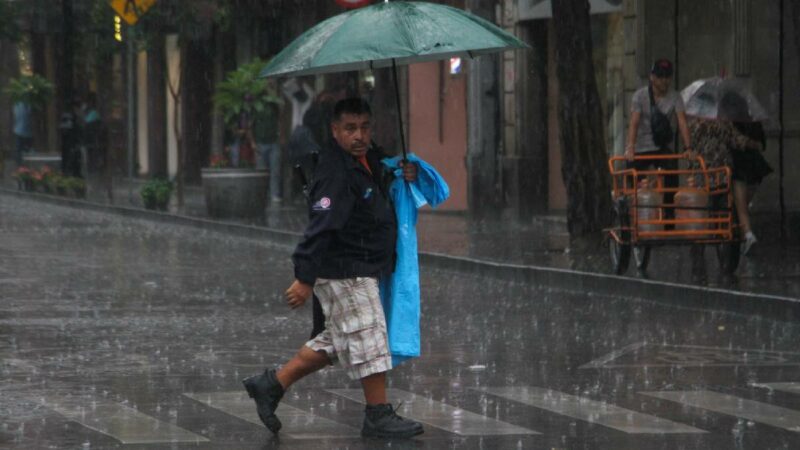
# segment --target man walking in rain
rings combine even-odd
[[[275,414],[279,402],[287,389],[298,380],[337,361],[341,362],[349,377],[361,381],[366,403],[362,437],[407,438],[424,432],[421,423],[399,417],[386,397],[386,373],[393,366],[388,344],[386,323],[379,295],[378,278],[394,270],[397,222],[380,161],[383,155],[371,148],[371,109],[363,99],[349,98],[335,104],[331,127],[334,141],[326,151],[321,152],[310,191],[310,220],[303,239],[293,254],[295,280],[285,293],[289,307],[296,308],[304,304],[314,292],[319,299],[326,319],[326,330],[306,343],[291,360],[278,370],[271,369],[243,381],[248,393],[255,401],[260,419],[270,431],[277,434],[282,424]],[[404,164],[403,177],[409,181],[415,181],[417,173],[415,164]]]

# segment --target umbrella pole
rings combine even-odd
[[[392,62],[393,75],[395,92],[396,103],[398,122],[399,130],[400,134],[401,146],[403,157],[403,161],[407,161],[407,154],[406,150],[404,129],[403,125],[402,110],[400,102],[400,98],[398,78],[396,62],[393,57]]]
[[[779,195],[781,228],[781,237],[785,239],[786,227],[785,200],[784,189],[784,115],[783,111],[784,107],[784,10],[784,0],[781,0],[779,4],[780,15],[779,34],[779,104],[778,108],[779,124]]]

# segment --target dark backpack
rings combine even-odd
[[[651,129],[654,143],[659,149],[666,150],[672,142],[673,138],[673,131],[669,119],[657,106],[655,102],[652,90],[652,86],[648,86],[648,90],[650,101],[650,115]]]

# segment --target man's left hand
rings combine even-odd
[[[405,161],[401,160],[399,164],[401,168],[402,166],[403,176],[404,179],[409,182],[413,182],[417,180],[418,171],[417,164],[409,161]]]

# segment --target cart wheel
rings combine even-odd
[[[723,274],[732,275],[737,269],[740,259],[740,243],[737,239],[732,242],[727,242],[719,244],[716,247],[717,256],[720,268]]]
[[[651,246],[646,246],[638,245],[633,247],[633,254],[637,269],[641,273],[646,272],[649,262],[651,251]]]
[[[616,200],[612,212],[612,227],[620,231],[620,236],[622,243],[617,242],[614,238],[609,239],[609,248],[613,273],[620,275],[626,272],[629,264],[631,251],[631,246],[628,242],[630,241],[630,231],[622,228],[629,228],[629,218],[627,204],[624,198]]]

